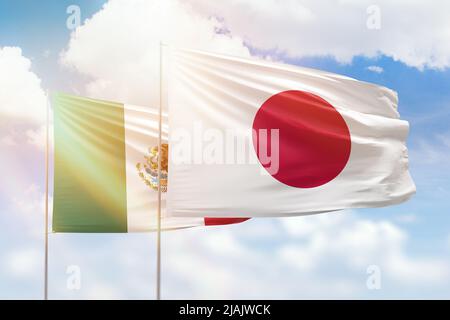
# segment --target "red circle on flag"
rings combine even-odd
[[[351,148],[351,138],[347,124],[339,112],[329,103],[317,95],[302,91],[292,90],[278,93],[266,100],[256,113],[253,124],[253,142],[256,153],[260,162],[269,173],[277,180],[289,186],[300,188],[311,188],[321,186],[336,178],[346,165],[349,159]],[[278,153],[277,151],[276,138],[277,132],[278,128]]]

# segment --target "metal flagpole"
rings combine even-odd
[[[44,300],[48,300],[48,202],[49,168],[49,124],[50,102],[49,91],[47,91],[46,124],[46,136],[45,171],[45,229],[45,252],[44,257],[45,255],[44,268]]]
[[[161,168],[162,154],[161,150],[162,146],[162,114],[163,92],[163,53],[163,46],[161,41],[160,44],[160,88],[159,111],[159,123],[158,146],[158,196],[157,219],[157,253],[156,284],[156,300],[161,300],[161,205],[162,193],[160,179],[161,181]]]

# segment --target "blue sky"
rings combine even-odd
[[[392,88],[399,93],[399,108],[402,118],[410,122],[410,135],[408,141],[411,173],[417,186],[417,194],[407,203],[385,208],[357,210],[340,214],[296,219],[265,219],[231,227],[173,232],[164,235],[164,262],[163,296],[170,298],[254,298],[450,298],[450,277],[445,270],[450,266],[450,206],[447,200],[450,195],[450,173],[447,166],[450,156],[450,71],[445,61],[446,48],[439,48],[441,41],[430,36],[430,44],[413,44],[414,36],[399,49],[385,40],[391,33],[401,40],[402,30],[386,31],[368,45],[356,34],[353,42],[362,40],[361,49],[344,43],[337,45],[323,43],[319,48],[311,48],[312,55],[276,39],[286,35],[258,34],[238,19],[240,13],[221,5],[211,7],[204,1],[192,1],[192,7],[173,5],[160,16],[174,19],[192,16],[192,24],[200,24],[182,31],[184,39],[192,32],[201,39],[210,37],[214,30],[203,36],[200,30],[218,24],[209,22],[211,17],[219,17],[229,36],[229,51],[233,54],[247,48],[255,55],[267,55],[287,63],[330,71]],[[134,11],[126,7],[122,15],[118,7],[126,5],[119,0],[92,23],[84,24],[79,38],[70,43],[71,31],[66,28],[66,8],[73,3],[80,6],[83,21],[101,10],[104,1],[16,1],[0,0],[0,47],[20,47],[22,56],[31,61],[30,71],[40,79],[40,90],[58,90],[122,100],[142,101],[152,95],[141,97],[142,89],[120,96],[124,85],[120,80],[123,70],[113,71],[116,62],[130,63],[130,70],[140,70],[137,62],[127,61],[124,46],[133,45],[135,50],[147,36],[149,43],[157,38],[159,7],[137,2],[136,6],[148,9],[148,16],[136,32],[137,42],[123,38],[121,31],[137,22],[129,20]],[[153,298],[154,236],[149,234],[130,235],[51,235],[50,296],[54,298]],[[3,173],[12,186],[0,191],[0,298],[40,298],[42,290],[42,236],[39,232],[42,221],[40,213],[43,185],[43,149],[26,144],[19,133],[19,145],[1,146]],[[316,255],[312,241],[319,233],[327,239],[345,238],[347,232],[358,232],[364,224],[374,231],[373,240],[376,245],[366,247],[322,249]],[[376,264],[386,271],[382,290],[372,291],[365,287],[367,264]],[[25,122],[21,116],[1,115],[11,124],[1,135],[39,129],[40,122]],[[68,291],[65,286],[67,265],[81,265],[84,285],[80,291]],[[298,29],[320,34],[321,20],[310,25],[299,24]],[[112,47],[118,51],[100,61],[88,57],[110,52]],[[401,8],[381,3],[382,12],[400,12]],[[428,47],[436,46],[436,52],[413,59],[415,53],[427,52]],[[311,266],[296,262],[296,255],[311,259]],[[363,255],[364,261],[348,265],[349,257]],[[354,12],[357,8],[334,5],[341,12]],[[419,9],[426,13],[433,9],[424,3]],[[381,72],[369,71],[370,66],[382,67]],[[255,22],[261,17],[266,11],[255,13]],[[274,30],[278,18],[274,13],[272,22]],[[310,9],[297,12],[316,12],[313,4]],[[202,276],[195,272],[201,262]],[[103,25],[109,26],[110,33],[104,33]],[[380,253],[379,249],[389,251],[391,255]],[[402,279],[401,272],[412,276]],[[278,279],[275,274],[288,273]],[[178,40],[177,36],[166,35],[171,39]],[[423,282],[419,280],[423,268]],[[327,229],[328,223],[336,229]],[[432,64],[441,61],[439,67]]]
[[[92,0],[78,1],[42,1],[38,2],[30,0],[16,1],[11,1],[5,0],[0,2],[0,16],[1,22],[0,37],[2,46],[17,46],[22,48],[24,55],[35,61],[32,68],[37,73],[51,73],[52,77],[41,77],[44,86],[54,88],[63,85],[68,85],[67,75],[60,74],[60,69],[57,63],[57,56],[67,43],[70,38],[71,30],[65,27],[68,16],[65,12],[70,5],[77,5],[83,8],[81,12],[81,19],[84,20],[89,18],[102,7],[105,1]],[[49,53],[49,57],[45,57],[47,50]]]

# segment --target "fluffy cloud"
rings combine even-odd
[[[47,136],[46,135],[46,126],[44,125],[34,129],[28,129],[25,133],[27,138],[27,142],[31,145],[32,145],[42,150],[42,151],[45,150]],[[49,143],[51,146],[53,139],[53,126],[51,123],[49,126]],[[52,119],[48,120],[52,122]]]
[[[44,208],[44,196],[40,186],[43,180],[43,152],[30,144],[42,146],[42,135],[46,113],[47,99],[39,78],[32,70],[31,60],[23,56],[21,49],[17,47],[5,47],[0,50],[0,175],[4,182],[0,187],[0,252],[1,256],[0,271],[0,295],[6,295],[6,299],[16,297],[27,298],[34,297],[35,293],[41,286],[42,264],[42,251]]]
[[[40,298],[42,290],[43,261],[44,221],[44,196],[39,187],[34,184],[25,187],[24,185],[31,180],[29,176],[22,177],[26,169],[20,165],[7,167],[4,172],[0,172],[1,176],[8,182],[6,190],[0,190],[0,203],[1,207],[0,218],[0,296],[8,299],[15,298]]]
[[[31,235],[37,238],[41,238],[43,234],[43,224],[45,209],[45,193],[36,184],[32,184],[24,188],[23,185],[21,192],[16,192],[12,197],[12,204],[10,208],[10,212],[15,214],[17,219],[15,222],[17,226],[20,222],[22,228],[26,228],[28,231],[28,235]],[[52,202],[52,197],[49,197],[49,218],[51,218]],[[12,216],[9,220],[15,221]]]
[[[191,6],[180,1],[116,0],[110,0],[104,7],[82,26],[73,33],[67,49],[61,55],[62,64],[90,77],[91,81],[86,86],[87,94],[94,97],[109,99],[142,105],[157,104],[159,95],[159,48],[160,40],[173,46],[195,48],[244,56],[248,56],[249,52],[241,39],[222,32],[223,24],[214,18],[206,17],[195,12]]]
[[[0,215],[1,219],[13,220],[11,217],[26,216],[25,221],[29,222],[31,226],[36,224],[36,218],[41,216],[43,209],[43,191],[38,187],[43,181],[43,160],[44,156],[42,152],[45,140],[45,124],[47,101],[46,95],[42,87],[40,78],[32,72],[31,60],[22,55],[22,50],[17,47],[5,47],[0,49],[0,150],[1,154],[0,161],[0,176],[7,182],[0,187],[0,196],[6,201],[1,205],[5,211],[8,207],[8,216]]]
[[[273,50],[284,53],[290,57],[309,56],[331,56],[342,62],[349,62],[356,54],[371,57],[384,54],[415,68],[446,68],[450,66],[450,27],[447,13],[450,9],[450,2],[442,0],[431,3],[419,0],[410,0],[392,1],[384,0],[376,1],[376,7],[371,0],[347,0],[339,1],[327,0],[323,1],[303,0],[298,1],[292,0],[283,1],[271,0],[235,0],[225,1],[191,0],[201,13],[222,18],[226,26],[231,33],[242,37],[254,47],[264,50]]]
[[[41,146],[43,141],[42,136],[45,121],[47,101],[46,95],[41,86],[41,81],[39,77],[31,71],[31,61],[22,55],[21,49],[17,47],[0,47],[0,126],[0,146],[8,148],[17,146],[21,147],[25,143],[29,143]]]
[[[39,264],[42,260],[41,252],[36,248],[22,248],[20,249],[16,249],[8,253],[2,260],[3,267],[5,272],[14,277],[21,278],[31,278],[40,276],[41,268]]]
[[[41,87],[41,81],[31,70],[31,61],[22,55],[21,49],[17,47],[0,47],[0,103],[1,107],[0,111],[2,127],[8,121],[12,119],[16,119],[38,125],[44,123],[45,119],[46,96]]]
[[[256,220],[240,225],[220,228],[190,230],[164,234],[164,289],[165,297],[178,299],[189,298],[237,298],[241,299],[264,298],[340,298],[371,297],[374,293],[366,287],[367,267],[374,265],[378,266],[381,272],[382,289],[387,286],[391,297],[401,297],[403,289],[407,287],[415,298],[422,288],[445,288],[450,279],[450,263],[449,259],[421,256],[414,256],[408,253],[408,235],[394,223],[387,221],[375,221],[362,218],[347,212],[292,218]]]
[[[379,66],[371,65],[372,66],[368,66],[367,69],[368,70],[379,74],[384,72],[384,69],[383,68]]]
[[[286,261],[303,268],[302,261],[306,261],[309,269],[316,268],[331,258],[345,264],[353,271],[362,270],[373,264],[379,265],[384,275],[392,281],[412,285],[423,284],[434,285],[449,280],[450,272],[450,262],[443,259],[410,257],[406,250],[408,237],[406,233],[396,225],[389,221],[373,221],[359,218],[346,214],[327,214],[308,219],[284,219],[282,222],[289,234],[294,238],[303,243],[302,245],[287,245],[281,250],[282,256]]]
[[[377,297],[377,292],[367,289],[366,282],[369,276],[366,269],[374,264],[379,267],[381,274],[381,294],[386,297],[399,298],[405,297],[420,298],[423,290],[445,290],[450,283],[450,259],[408,254],[408,235],[396,225],[387,221],[375,221],[347,212],[321,215],[281,219],[260,219],[233,226],[190,229],[163,233],[163,267],[162,292],[165,299],[225,299],[368,298]],[[50,293],[52,298],[74,299],[135,298],[153,299],[154,295],[155,275],[155,234],[131,234],[127,235],[51,235],[51,266]],[[4,256],[4,271],[16,277],[24,278],[31,274],[29,264],[38,272],[42,256],[23,248]],[[73,291],[67,288],[67,266],[77,265],[81,272],[81,289]]]

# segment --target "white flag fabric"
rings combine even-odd
[[[351,208],[377,207],[400,203],[408,199],[416,190],[408,170],[408,157],[405,143],[409,129],[408,122],[400,119],[397,109],[397,93],[387,88],[326,72],[257,60],[245,59],[195,51],[171,50],[168,75],[169,135],[170,152],[169,157],[168,215],[179,217],[266,217],[302,215]]]

